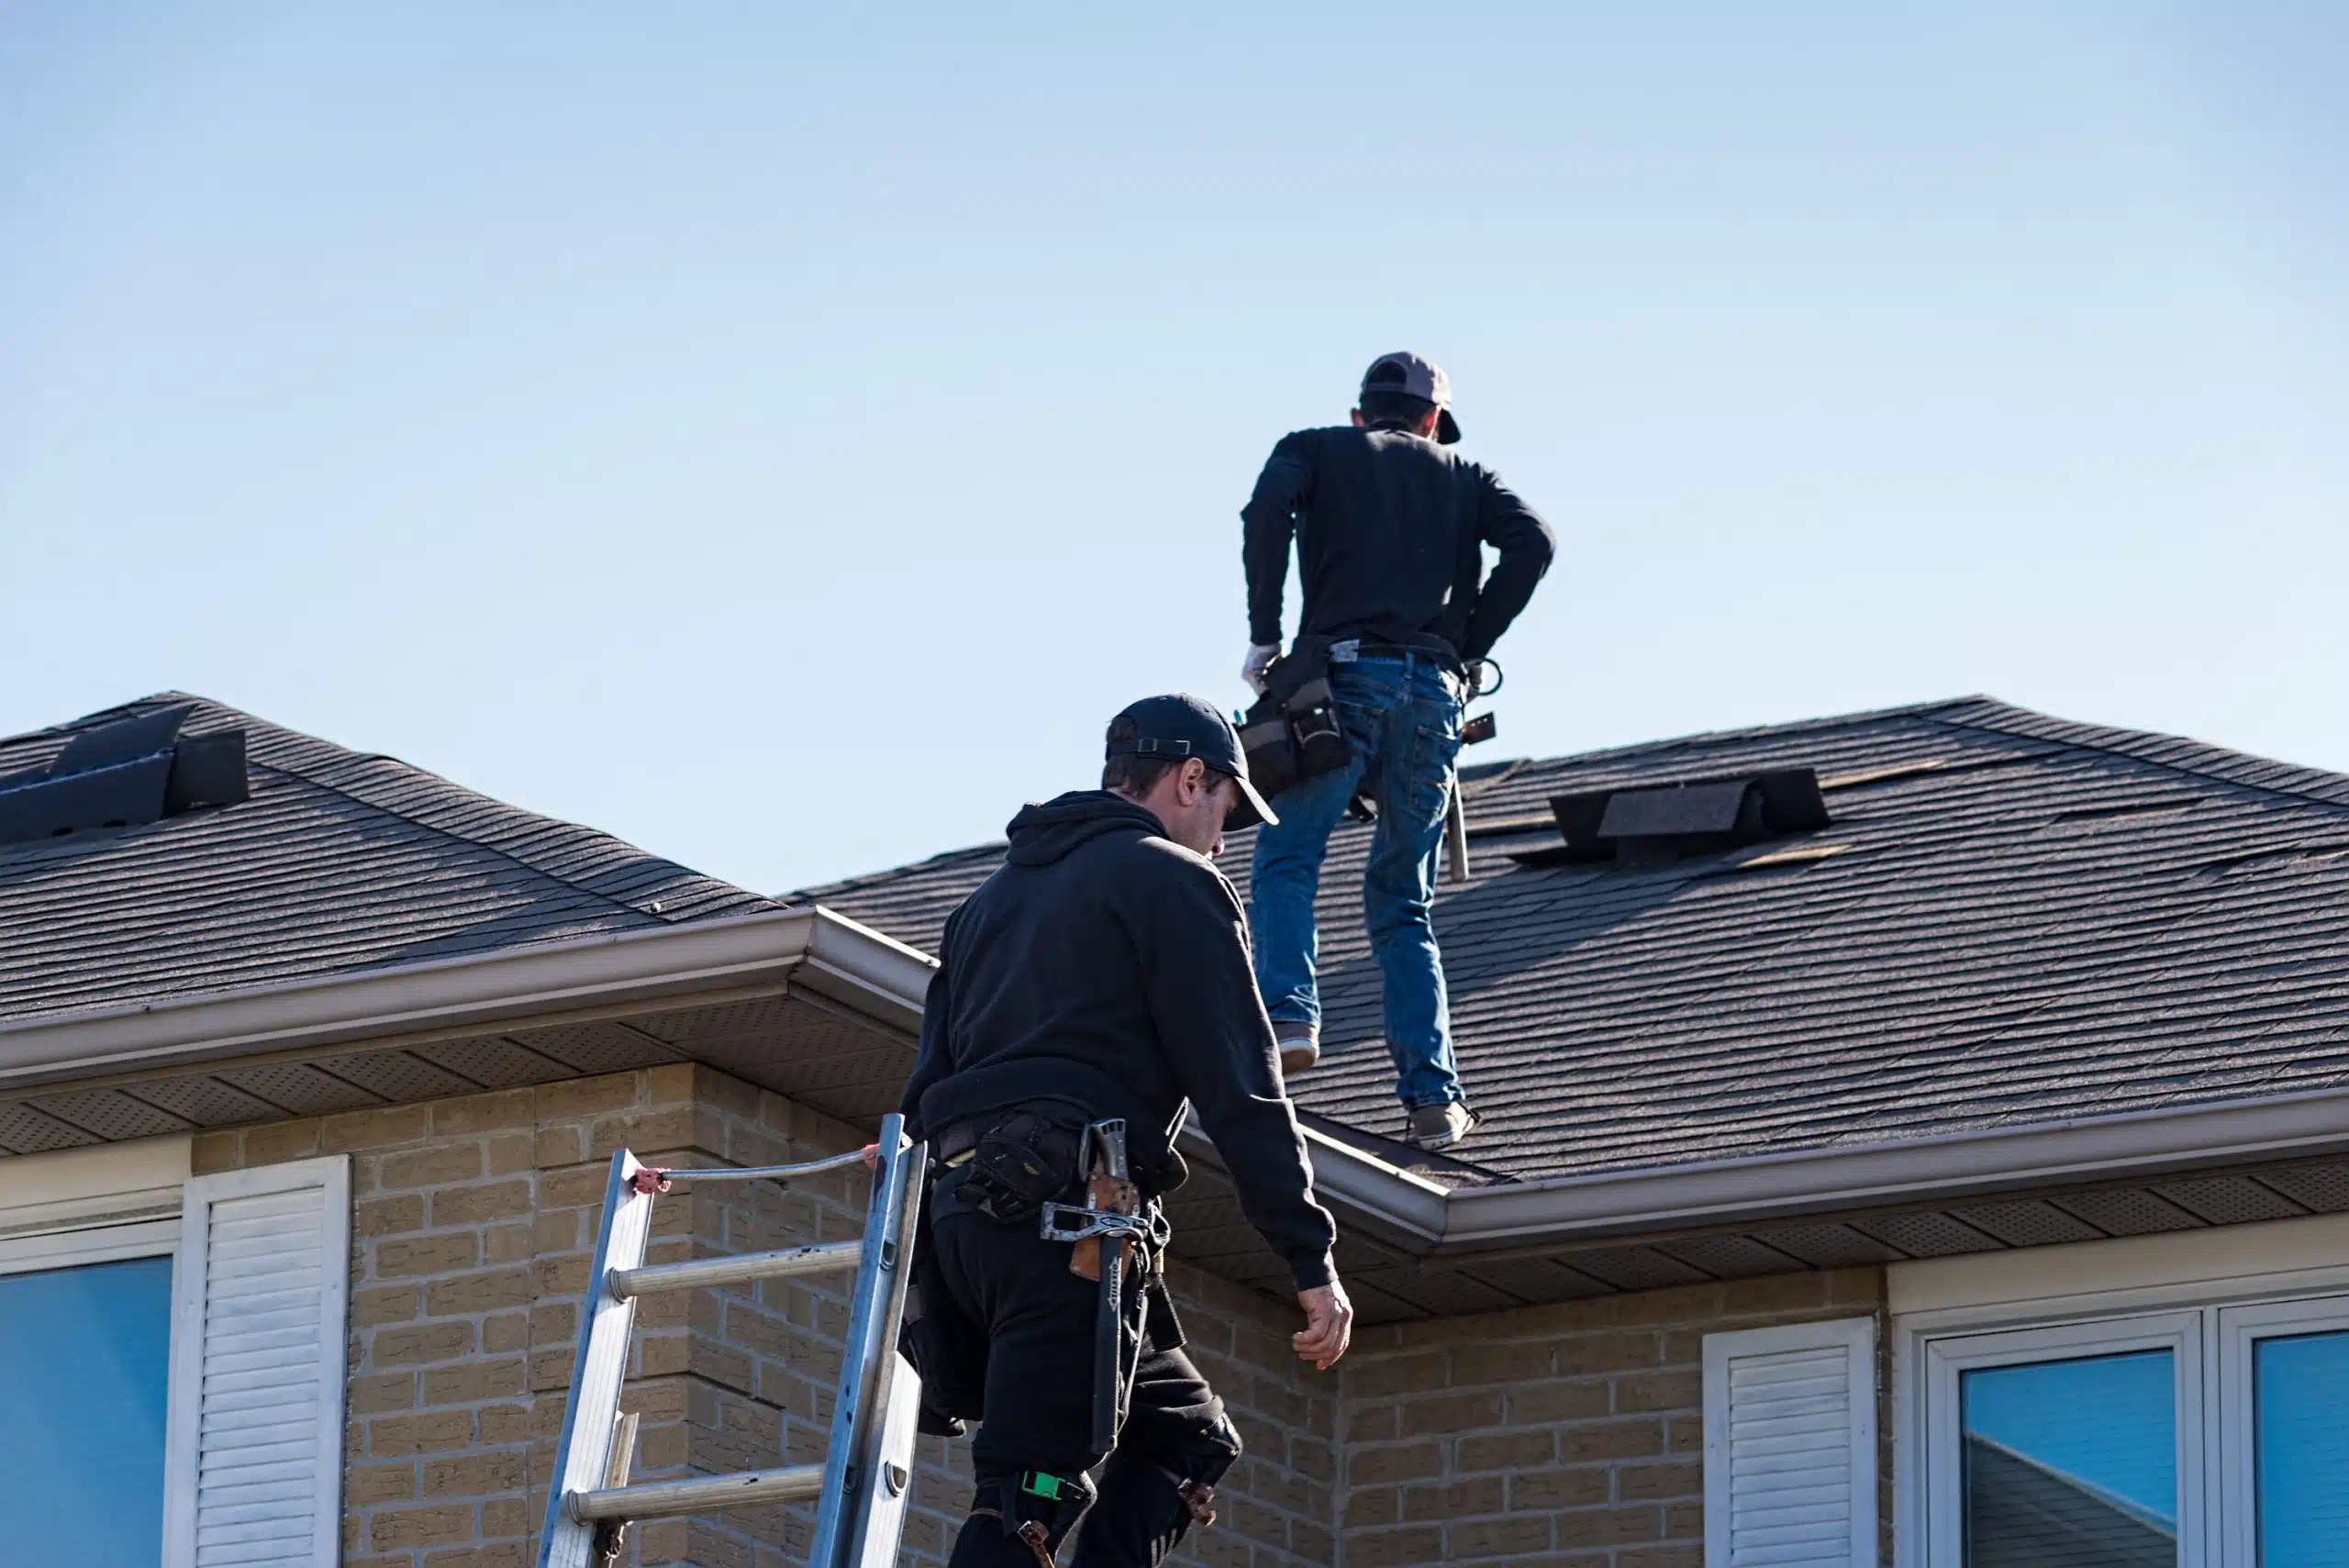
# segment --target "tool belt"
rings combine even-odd
[[[1329,680],[1330,641],[1325,637],[1300,637],[1264,672],[1264,694],[1244,717],[1238,729],[1252,780],[1263,795],[1275,796],[1300,782],[1342,769],[1352,758]]]
[[[991,1118],[955,1124],[940,1136],[939,1148],[941,1165],[961,1173],[958,1198],[966,1207],[1000,1223],[1010,1224],[1032,1220],[1047,1201],[1064,1195],[1077,1182],[1087,1119],[1082,1110],[1058,1101],[1042,1101],[1017,1106]]]

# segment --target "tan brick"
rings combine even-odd
[[[369,1362],[377,1368],[442,1362],[473,1353],[475,1343],[475,1327],[471,1321],[460,1320],[389,1328],[376,1331],[369,1344]]]
[[[1502,1512],[1507,1505],[1506,1478],[1491,1475],[1435,1485],[1423,1485],[1404,1487],[1402,1496],[1402,1517],[1413,1522],[1457,1518]]]
[[[1701,1539],[1703,1530],[1701,1501],[1674,1502],[1665,1506],[1664,1516],[1664,1539],[1669,1540]]]
[[[474,1403],[494,1398],[509,1398],[525,1393],[526,1362],[520,1356],[493,1360],[471,1360],[453,1366],[430,1369],[422,1375],[422,1396],[425,1406],[437,1406]]]
[[[1341,1523],[1348,1530],[1395,1524],[1401,1518],[1401,1494],[1398,1488],[1388,1487],[1354,1487],[1347,1495]]]
[[[529,1485],[529,1455],[525,1449],[511,1448],[423,1461],[419,1466],[421,1496],[429,1498],[468,1496],[522,1490]]]
[[[479,1185],[437,1189],[430,1194],[431,1224],[436,1228],[477,1225],[495,1220],[508,1219],[529,1213],[532,1206],[531,1183],[527,1179],[515,1179]]]
[[[596,1114],[627,1108],[639,1103],[640,1075],[632,1073],[590,1078],[567,1080],[539,1085],[532,1090],[534,1119],[540,1124],[590,1117]]]
[[[355,1206],[352,1229],[355,1237],[372,1238],[418,1230],[424,1227],[424,1203],[420,1195],[409,1195],[362,1202]]]
[[[484,1353],[495,1354],[523,1351],[529,1344],[529,1318],[528,1314],[517,1312],[499,1314],[484,1318],[481,1327],[481,1349]]]
[[[1701,1496],[1703,1490],[1702,1461],[1692,1459],[1624,1466],[1616,1471],[1617,1498],[1623,1502],[1673,1500]]]
[[[525,1087],[441,1100],[432,1104],[431,1126],[434,1136],[445,1138],[507,1129],[529,1129],[535,1120],[535,1097],[532,1089]]]
[[[525,1219],[509,1223],[484,1227],[482,1231],[482,1257],[484,1265],[524,1262],[532,1258],[537,1251],[531,1225]]]
[[[362,1416],[413,1409],[417,1402],[417,1378],[412,1371],[394,1373],[355,1376],[350,1380],[347,1394],[348,1407],[351,1415]]]
[[[478,1140],[434,1145],[382,1157],[378,1169],[378,1186],[387,1191],[428,1187],[478,1179],[483,1173],[485,1151]]]
[[[351,1297],[351,1327],[363,1329],[412,1319],[420,1312],[422,1287],[413,1284],[354,1289]]]
[[[590,1159],[606,1159],[624,1147],[641,1154],[701,1146],[696,1134],[696,1118],[693,1106],[682,1106],[597,1118],[592,1125],[587,1150]]]
[[[538,1205],[545,1210],[584,1207],[599,1212],[608,1178],[608,1168],[601,1164],[585,1164],[542,1172],[539,1178]]]
[[[1498,1557],[1519,1560],[1531,1553],[1547,1551],[1552,1541],[1552,1520],[1541,1515],[1521,1515],[1500,1518],[1452,1523],[1445,1531],[1448,1562]]]
[[[319,1123],[318,1146],[320,1152],[328,1153],[387,1148],[417,1141],[429,1132],[429,1107],[418,1104],[343,1113],[323,1118]]]
[[[1615,1553],[1612,1560],[1616,1568],[1703,1568],[1704,1551],[1700,1542],[1676,1545],[1639,1548]]]
[[[534,1560],[529,1543],[521,1540],[509,1540],[473,1546],[446,1549],[428,1552],[423,1560],[425,1568],[530,1568]],[[653,1562],[659,1559],[639,1558],[640,1562]]]
[[[482,1444],[491,1446],[529,1441],[539,1435],[540,1418],[531,1405],[502,1405],[484,1407],[477,1411]],[[550,1410],[547,1429],[549,1436],[554,1429],[553,1419],[560,1417],[562,1407],[559,1403]]]
[[[1566,1548],[1611,1546],[1660,1540],[1662,1519],[1659,1510],[1652,1507],[1569,1511],[1556,1515],[1554,1521],[1557,1545]]]
[[[1551,1376],[1554,1365],[1555,1349],[1550,1341],[1492,1343],[1464,1346],[1451,1351],[1450,1380],[1455,1386],[1508,1384]]]
[[[199,1133],[190,1141],[191,1173],[201,1175],[243,1168],[243,1134],[234,1130]]]
[[[388,1240],[374,1244],[374,1276],[385,1280],[419,1275],[451,1273],[473,1268],[478,1261],[478,1238],[469,1233],[424,1235],[418,1238]]]
[[[1553,1468],[1519,1473],[1508,1477],[1508,1507],[1515,1511],[1549,1510],[1601,1506],[1610,1501],[1609,1472],[1600,1465],[1571,1468]]]
[[[524,1500],[512,1496],[484,1501],[481,1510],[481,1532],[485,1539],[520,1538],[526,1535],[537,1518]]]
[[[1345,1558],[1347,1568],[1403,1568],[1407,1565],[1435,1563],[1443,1562],[1442,1532],[1435,1527],[1419,1526],[1362,1534],[1347,1540]]]
[[[1431,1441],[1406,1445],[1359,1449],[1347,1456],[1347,1479],[1349,1485],[1362,1485],[1425,1478],[1442,1473],[1442,1451]]]
[[[1553,1462],[1556,1446],[1552,1432],[1542,1430],[1458,1439],[1457,1468],[1462,1473],[1489,1471],[1517,1471]]]
[[[646,1102],[656,1105],[690,1101],[697,1096],[697,1080],[708,1073],[707,1070],[690,1062],[663,1063],[642,1071]]]
[[[416,1473],[413,1462],[375,1464],[353,1464],[345,1469],[343,1498],[346,1507],[368,1507],[413,1498],[416,1495]]]
[[[1596,1381],[1537,1385],[1513,1389],[1507,1396],[1508,1420],[1512,1424],[1527,1425],[1554,1421],[1574,1420],[1607,1416],[1613,1410],[1611,1396],[1606,1382]]]
[[[1451,1395],[1441,1398],[1410,1401],[1402,1407],[1403,1432],[1407,1436],[1454,1433],[1500,1425],[1504,1400],[1498,1392]]]
[[[534,1135],[534,1162],[541,1169],[579,1164],[585,1160],[584,1129],[577,1127],[540,1128]]]
[[[1698,1372],[1676,1370],[1623,1375],[1614,1380],[1616,1409],[1627,1413],[1701,1408],[1703,1379]]]
[[[1561,1461],[1566,1463],[1642,1458],[1666,1452],[1666,1427],[1653,1418],[1632,1419],[1564,1428],[1558,1435]]]
[[[536,1134],[529,1131],[515,1131],[492,1135],[485,1143],[487,1173],[493,1177],[531,1172],[535,1167]]]
[[[533,1298],[531,1268],[513,1267],[455,1275],[433,1280],[426,1287],[425,1306],[428,1317],[485,1313],[504,1308],[528,1307]]]
[[[446,1451],[464,1448],[473,1440],[474,1420],[472,1411],[448,1410],[412,1415],[378,1417],[367,1422],[368,1452],[378,1457]]]
[[[470,1540],[474,1537],[474,1514],[472,1505],[440,1505],[386,1510],[373,1514],[368,1520],[368,1543],[376,1550],[396,1550]]]
[[[1446,1385],[1447,1357],[1440,1351],[1374,1361],[1353,1373],[1349,1390],[1353,1397],[1366,1398],[1442,1390]]]
[[[276,1123],[246,1129],[244,1135],[245,1158],[250,1165],[260,1166],[315,1156],[320,1152],[321,1125],[316,1118]]]

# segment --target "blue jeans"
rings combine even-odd
[[[1330,682],[1353,758],[1345,768],[1299,783],[1274,799],[1280,822],[1258,829],[1254,841],[1249,912],[1258,986],[1280,1033],[1319,1032],[1320,1011],[1316,978],[1315,899],[1329,838],[1360,784],[1378,809],[1363,894],[1365,925],[1382,977],[1386,1044],[1398,1073],[1397,1094],[1408,1107],[1464,1099],[1452,1049],[1445,984],[1431,916],[1433,884],[1464,714],[1461,687],[1441,664],[1423,656],[1375,655],[1330,664]]]

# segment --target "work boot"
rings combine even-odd
[[[1284,1076],[1293,1076],[1315,1067],[1319,1055],[1316,1033],[1308,1027],[1298,1032],[1289,1032],[1288,1026],[1277,1026],[1276,1030],[1279,1059]]]
[[[1453,1101],[1408,1107],[1405,1141],[1431,1152],[1459,1145],[1483,1118],[1462,1102]]]

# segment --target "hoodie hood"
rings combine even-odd
[[[1164,837],[1163,823],[1150,811],[1109,791],[1095,790],[1068,792],[1049,802],[1025,806],[1008,825],[1008,863],[1032,867],[1058,862],[1091,840],[1111,833],[1138,832]]]

